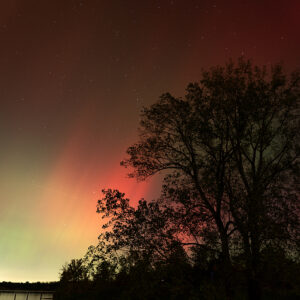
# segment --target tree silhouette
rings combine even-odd
[[[72,259],[70,263],[66,263],[62,268],[60,275],[60,280],[63,282],[78,282],[83,281],[88,279],[88,271],[84,263],[83,259]]]
[[[223,67],[218,66],[203,72],[200,82],[189,84],[184,98],[177,98],[168,93],[162,95],[158,101],[142,111],[139,140],[127,150],[128,157],[121,164],[130,169],[129,176],[142,180],[161,172],[164,176],[161,196],[153,201],[140,200],[136,206],[132,206],[124,194],[117,190],[103,190],[103,197],[98,201],[97,211],[106,221],[103,225],[98,245],[90,247],[84,259],[72,261],[69,265],[65,265],[61,274],[63,299],[97,299],[101,297],[105,299],[243,299],[246,287],[249,299],[258,299],[268,294],[285,298],[299,295],[297,272],[299,265],[300,242],[299,163],[299,73],[295,72],[287,76],[278,64],[269,70],[265,67],[254,66],[251,62],[242,58],[236,63],[230,62]],[[74,294],[73,283],[82,288]]]
[[[224,67],[216,67],[207,72],[203,72],[200,84],[189,84],[185,98],[176,98],[167,93],[161,96],[160,100],[149,108],[145,108],[141,117],[139,141],[127,150],[129,157],[121,164],[132,169],[130,176],[142,180],[164,170],[165,175],[163,194],[164,200],[173,205],[180,205],[182,212],[180,221],[187,235],[197,244],[204,244],[207,232],[217,233],[217,241],[221,246],[221,256],[226,269],[230,270],[232,251],[237,251],[239,245],[245,258],[247,268],[249,295],[251,299],[260,299],[259,275],[260,271],[260,253],[268,244],[296,245],[299,232],[298,170],[299,166],[299,119],[298,115],[299,93],[299,73],[292,73],[289,79],[283,72],[281,66],[274,66],[269,73],[265,67],[253,66],[251,62],[241,58],[236,65],[231,62]],[[230,248],[234,241],[238,243],[235,248]],[[189,219],[185,224],[184,219]]]
[[[166,207],[161,206],[159,202],[153,201],[148,203],[144,200],[140,200],[136,208],[130,206],[129,199],[125,198],[125,194],[115,190],[103,190],[104,197],[98,201],[97,212],[101,214],[103,218],[108,218],[108,222],[101,227],[104,229],[99,238],[100,242],[98,246],[100,253],[113,254],[121,250],[122,255],[126,252],[131,258],[135,257],[135,260],[146,259],[151,262],[167,258],[169,254],[173,249],[178,241],[176,234],[178,230],[175,226],[173,219],[172,210]]]

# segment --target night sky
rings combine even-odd
[[[60,268],[67,260],[84,256],[89,245],[96,244],[101,225],[100,217],[96,213],[96,202],[101,196],[101,188],[118,188],[135,201],[142,197],[149,199],[159,193],[159,180],[137,184],[134,179],[126,179],[126,170],[118,165],[125,156],[125,151],[137,138],[137,130],[141,108],[155,102],[161,94],[168,91],[177,96],[182,96],[188,82],[200,80],[201,70],[243,55],[257,63],[268,65],[282,61],[288,72],[300,67],[300,45],[299,41],[300,0],[280,0],[192,1],[114,0],[110,1],[92,0],[33,0],[5,0],[0,3],[0,135],[1,139],[0,156],[0,281],[44,281],[57,280]]]

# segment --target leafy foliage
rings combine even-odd
[[[60,280],[64,282],[78,282],[89,279],[88,278],[88,271],[86,267],[85,267],[83,263],[83,259],[72,259],[70,263],[66,264],[62,267],[62,270],[60,276]]]
[[[157,201],[148,202],[143,199],[139,201],[137,208],[130,206],[129,199],[123,197],[126,195],[116,190],[103,190],[104,197],[98,201],[97,212],[102,214],[102,218],[108,218],[108,222],[103,225],[105,232],[100,235],[99,239],[106,242],[106,252],[119,251],[124,251],[141,258],[147,257],[148,259],[152,258],[154,261],[158,259],[166,258],[167,254],[176,243],[177,239],[176,234],[177,230],[174,226],[171,209],[163,206]]]

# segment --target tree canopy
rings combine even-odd
[[[161,96],[158,102],[143,110],[141,118],[139,141],[127,149],[128,157],[121,164],[132,169],[130,176],[142,180],[164,170],[165,175],[163,197],[167,202],[181,205],[188,222],[181,224],[185,233],[200,244],[204,242],[206,230],[217,232],[223,258],[229,265],[233,252],[239,250],[245,257],[248,270],[249,289],[255,298],[259,297],[258,285],[260,253],[266,247],[273,243],[286,248],[299,245],[299,163],[299,73],[294,72],[288,78],[280,65],[273,66],[269,72],[266,67],[253,66],[251,62],[241,58],[236,65],[232,61],[224,67],[217,66],[203,73],[199,83],[189,84],[184,98],[177,98],[168,93]]]
[[[286,76],[281,65],[275,65],[270,68],[255,66],[251,61],[240,58],[237,63],[231,61],[224,66],[218,66],[203,72],[199,82],[188,84],[185,97],[175,97],[168,93],[163,94],[158,101],[142,111],[138,139],[127,151],[127,158],[120,163],[129,169],[129,176],[141,181],[162,172],[163,178],[161,197],[150,201],[142,199],[134,207],[122,192],[109,189],[103,191],[103,197],[98,201],[97,211],[106,221],[97,246],[91,248],[86,258],[93,270],[94,278],[101,278],[108,272],[112,282],[129,278],[140,268],[164,291],[166,277],[171,283],[176,264],[189,275],[197,273],[203,280],[203,270],[210,273],[210,281],[206,281],[208,285],[216,278],[222,282],[227,298],[232,297],[234,281],[241,281],[239,274],[243,274],[247,283],[249,299],[260,299],[263,285],[271,281],[265,271],[277,273],[274,263],[275,258],[279,266],[296,265],[299,261],[300,240],[299,165],[299,87],[300,77],[298,71]],[[182,279],[180,284],[187,286],[199,283],[193,279],[188,282]],[[198,290],[195,295],[203,295]],[[161,278],[157,282],[154,277]]]

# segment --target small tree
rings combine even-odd
[[[70,263],[64,265],[62,268],[60,275],[60,281],[63,282],[70,282],[77,283],[83,281],[88,280],[88,270],[84,264],[82,259],[72,259]]]
[[[60,275],[60,284],[57,293],[56,298],[61,299],[68,300],[82,299],[82,296],[86,294],[89,289],[88,270],[85,265],[83,259],[72,259],[70,262],[65,264],[62,268]],[[89,299],[86,296],[85,299]]]

